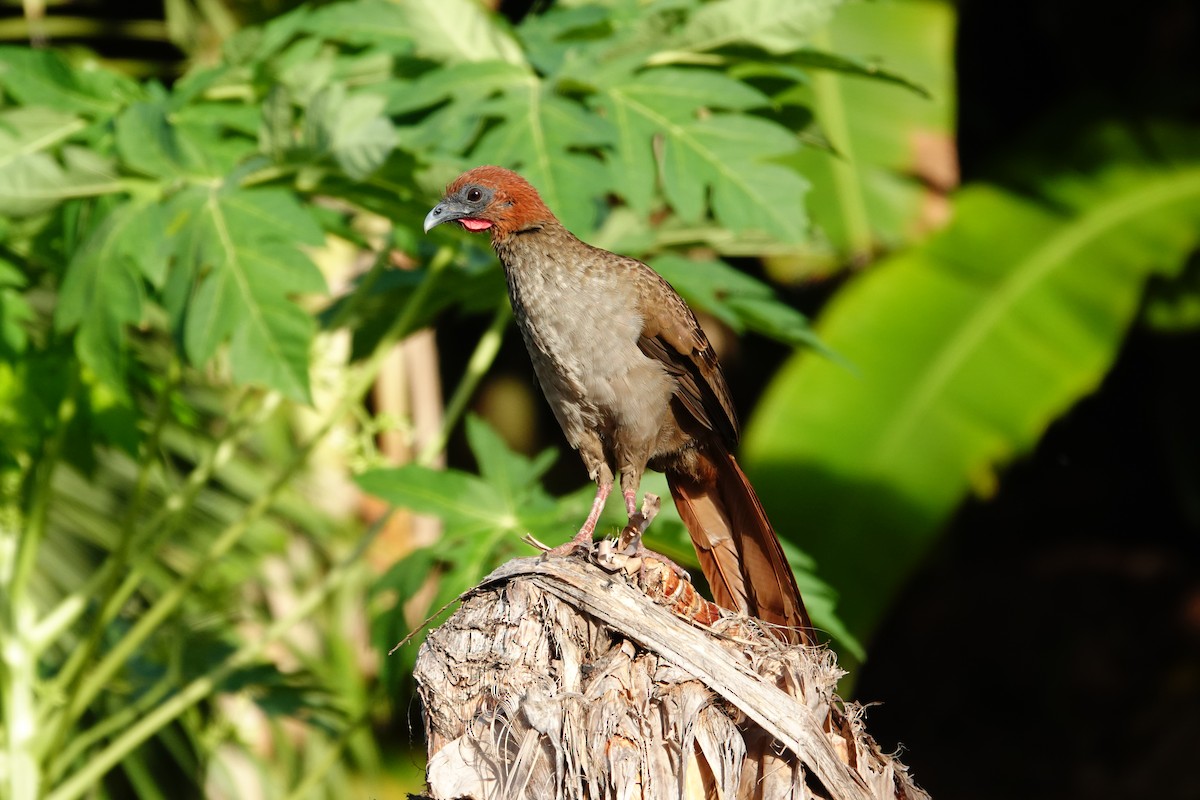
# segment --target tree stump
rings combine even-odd
[[[467,595],[458,611],[423,642],[415,668],[427,735],[429,796],[437,800],[537,799],[631,800],[828,798],[832,800],[917,800],[929,796],[912,782],[903,764],[883,753],[865,731],[858,706],[839,700],[834,687],[842,672],[826,648],[783,644],[752,619],[734,616],[704,600],[660,562],[618,556],[602,544],[589,558],[523,558],[504,564]]]

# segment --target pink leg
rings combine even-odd
[[[672,560],[661,554],[646,548],[643,543],[643,534],[660,509],[660,500],[656,495],[646,494],[642,509],[631,513],[629,523],[620,536],[619,545],[625,554],[639,558],[652,558],[662,563],[672,570],[681,578],[690,582],[690,577],[686,571]]]
[[[627,515],[631,519],[637,511],[636,502],[636,490],[628,489],[624,489],[622,493],[624,498]]]
[[[571,540],[548,551],[548,556],[567,555],[578,549],[587,549],[591,546],[593,534],[608,497],[613,487],[612,482],[600,482],[597,486],[597,490],[590,513],[583,525],[577,533]]]
[[[575,539],[591,539],[608,497],[613,487],[611,483],[598,483],[596,495],[590,513],[577,535]]]

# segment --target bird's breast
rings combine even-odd
[[[669,380],[659,363],[643,355],[637,343],[644,327],[635,288],[618,273],[598,265],[580,264],[548,255],[534,263],[505,264],[513,310],[540,381],[552,405],[564,402],[579,404],[605,416],[633,392],[670,393]]]

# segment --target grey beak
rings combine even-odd
[[[454,219],[454,215],[450,214],[446,203],[439,203],[428,213],[424,220],[423,228],[426,233],[439,224]]]

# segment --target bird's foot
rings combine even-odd
[[[631,515],[629,523],[620,535],[617,546],[618,553],[643,561],[648,558],[655,560],[667,567],[681,579],[690,582],[690,574],[668,557],[645,547],[642,540],[646,530],[661,508],[660,497],[648,493],[644,498],[641,510]],[[639,572],[644,572],[644,565]]]
[[[631,513],[627,526],[622,531],[618,540],[618,549],[623,551],[636,542],[639,548],[642,536],[661,508],[661,501],[658,496],[647,493],[643,498],[642,510]]]
[[[560,545],[553,547],[549,547],[529,537],[525,539],[542,550],[546,558],[570,556],[578,552],[589,554],[593,546],[593,531],[585,526],[570,540]]]

